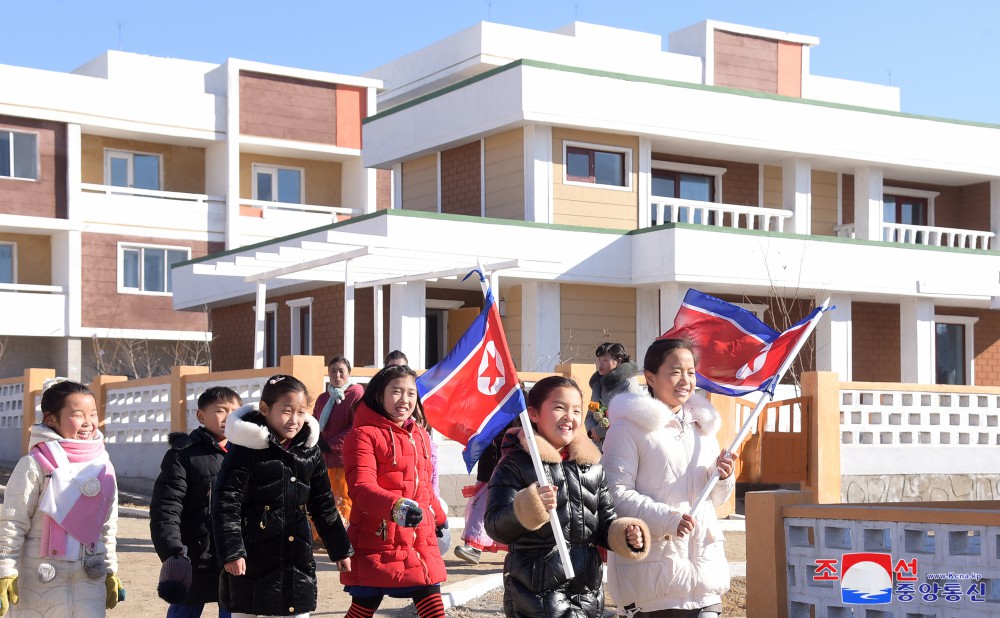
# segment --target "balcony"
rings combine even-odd
[[[347,220],[363,212],[345,207],[258,200],[252,199],[240,199],[241,228],[244,234],[259,240],[268,239]]]
[[[881,240],[892,243],[946,247],[980,250],[990,250],[993,243],[994,233],[976,230],[890,223],[882,223],[882,229]],[[834,227],[837,237],[846,238],[856,238],[855,224],[843,224]]]
[[[675,198],[652,196],[650,200],[651,226],[667,223],[683,223],[739,229],[780,232],[784,231],[784,221],[792,217],[792,212],[781,209],[735,205]]]
[[[225,198],[211,195],[150,190],[83,183],[77,206],[82,219],[89,223],[95,223],[155,228],[160,232],[167,231],[220,235],[225,232]]]
[[[62,286],[22,284],[0,284],[0,303],[6,316],[16,316],[16,319],[0,320],[0,336],[28,336],[49,337],[65,336],[66,312],[67,297]]]

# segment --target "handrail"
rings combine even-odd
[[[893,223],[881,223],[881,240],[896,243],[989,250],[995,236],[993,232],[955,228]],[[856,238],[856,224],[840,224],[834,227],[836,235],[843,238]]]
[[[762,207],[748,206],[674,198],[651,196],[650,205],[655,209],[657,225],[668,221],[664,216],[669,212],[669,222],[696,224],[712,226],[783,232],[784,219],[792,218],[793,212],[786,210]],[[745,225],[740,225],[741,219],[745,221]]]
[[[225,197],[190,193],[142,189],[131,187],[125,187],[87,183],[81,183],[81,189],[85,192],[109,195],[128,195],[188,201],[200,203],[217,202],[225,202]]]
[[[240,204],[250,206],[262,208],[265,217],[268,210],[287,210],[301,212],[308,212],[337,215],[352,215],[361,214],[350,208],[307,204],[259,200],[240,198]]]
[[[64,287],[62,286],[27,284],[14,284],[0,283],[0,291],[46,293],[64,293]]]

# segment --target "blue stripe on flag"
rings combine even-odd
[[[761,321],[750,311],[694,289],[690,288],[685,295],[683,303],[693,308],[700,309],[727,320],[745,332],[767,343],[772,341],[779,333]]]
[[[463,458],[467,465],[467,469],[471,473],[473,467],[496,436],[501,432],[520,414],[525,411],[526,407],[523,392],[519,386],[512,389],[512,395],[507,397],[500,407],[488,416],[476,434],[471,437],[463,452]]]

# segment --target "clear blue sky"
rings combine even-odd
[[[67,72],[108,49],[215,62],[230,57],[356,75],[483,20],[550,31],[575,19],[665,35],[672,31],[708,18],[820,37],[820,45],[811,52],[812,73],[901,87],[903,111],[966,120],[1000,123],[1000,2],[993,0],[511,0],[321,0],[276,2],[209,0],[0,0],[4,26],[0,41],[0,63]]]

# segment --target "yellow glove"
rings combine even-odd
[[[12,604],[17,604],[19,599],[17,581],[17,575],[12,576],[0,579],[0,616],[6,615]]]
[[[106,578],[106,609],[112,609],[120,602],[124,601],[126,597],[126,592],[120,579],[114,574],[108,574]]]

